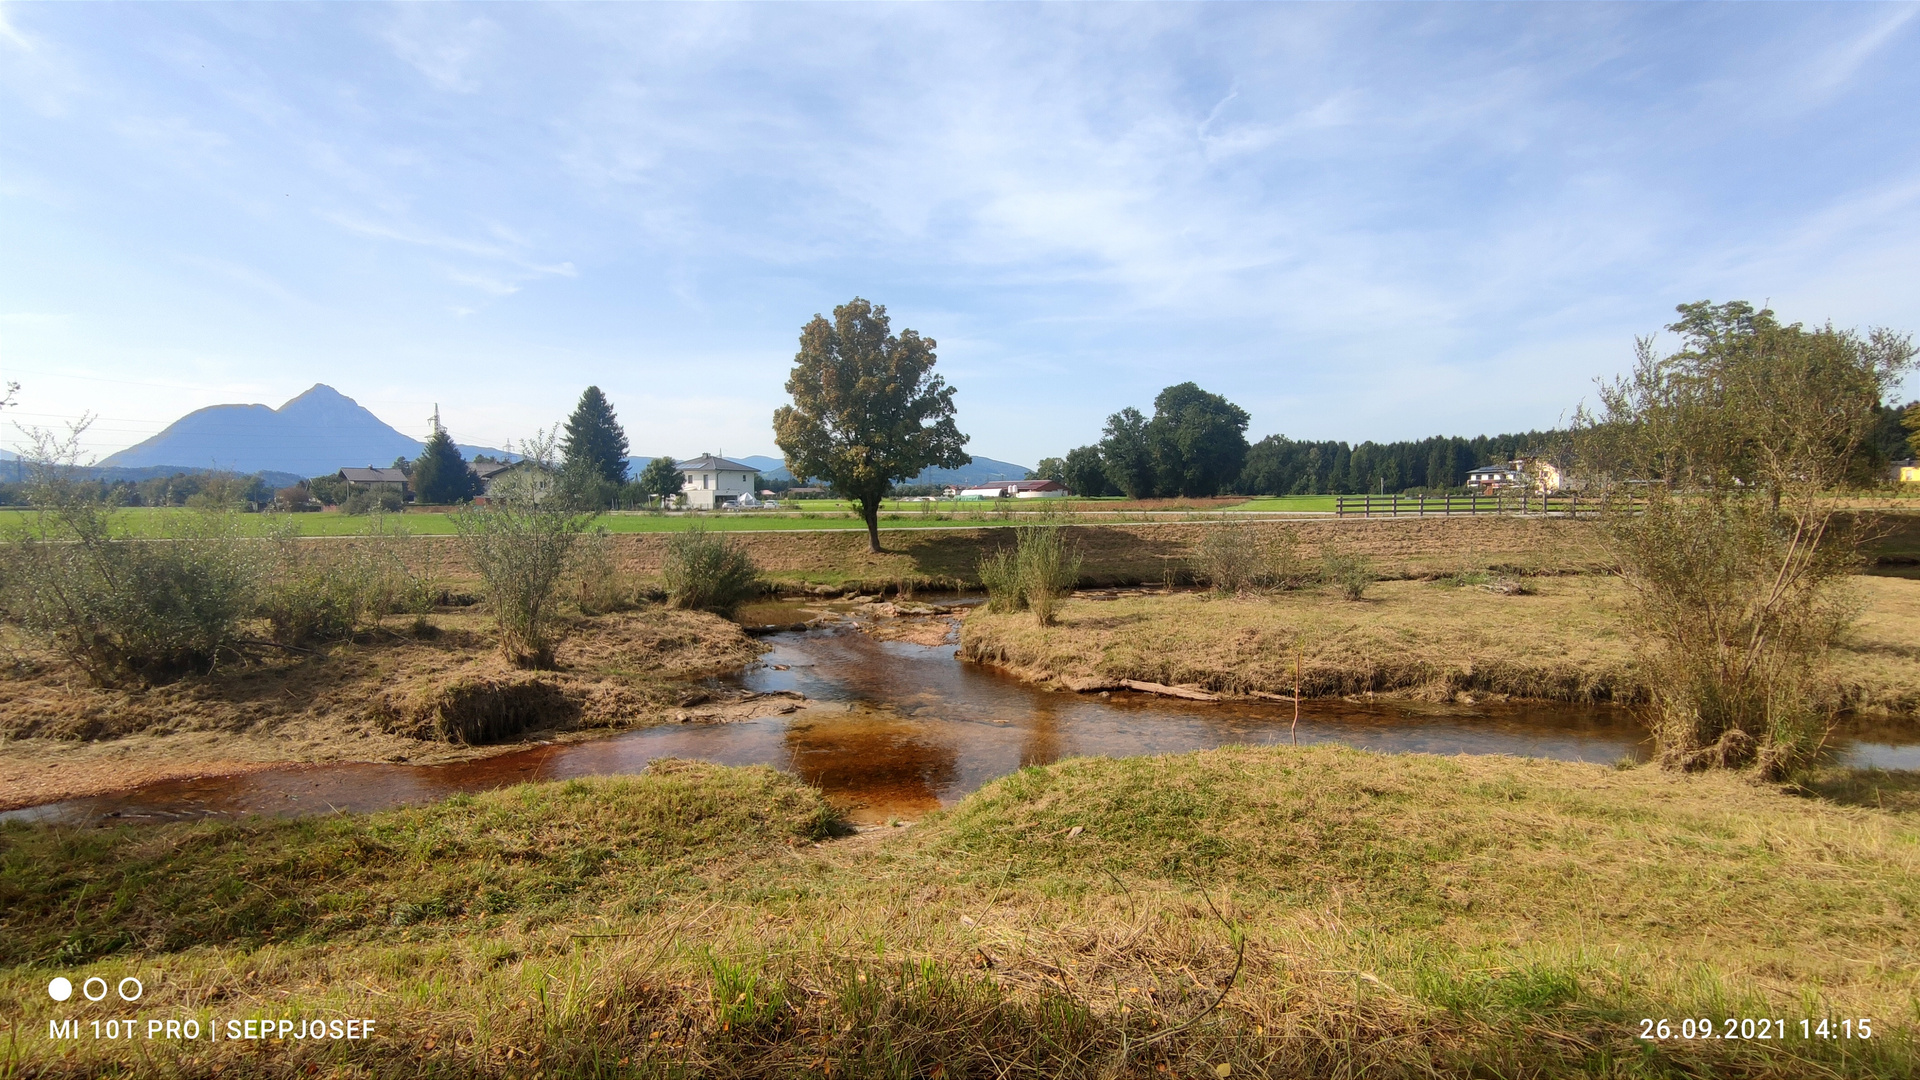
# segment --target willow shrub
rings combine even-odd
[[[466,546],[471,564],[482,580],[489,612],[494,620],[503,654],[518,666],[545,668],[553,665],[553,633],[559,589],[578,539],[594,516],[555,508],[555,502],[531,501],[509,501],[463,510],[452,516],[456,527]]]

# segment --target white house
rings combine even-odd
[[[677,463],[677,467],[682,477],[682,497],[689,508],[712,510],[721,504],[752,493],[755,468],[706,453],[699,457]]]
[[[1485,466],[1471,470],[1467,475],[1466,485],[1479,488],[1485,493],[1503,489],[1521,488],[1533,491],[1553,492],[1562,490],[1565,482],[1561,471],[1550,462],[1536,458],[1515,460],[1505,464]]]

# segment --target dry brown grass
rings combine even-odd
[[[43,1039],[19,1043],[29,1075],[89,1075],[134,1060],[144,1075],[377,1076],[1202,1076],[1228,1064],[1234,1076],[1907,1076],[1915,1065],[1913,988],[1920,855],[1911,815],[1839,807],[1720,777],[1510,759],[1382,755],[1321,747],[1224,750],[1166,757],[1074,760],[1014,774],[911,828],[791,849],[801,798],[760,771],[676,766],[659,786],[610,780],[509,790],[434,809],[324,822],[124,829],[61,843],[51,832],[3,832],[12,886],[82,927],[229,862],[250,859],[265,869],[290,856],[327,890],[320,916],[273,936],[192,907],[172,917],[203,929],[170,939],[161,926],[118,954],[64,964],[69,976],[143,974],[154,1014],[376,1017],[383,1037],[371,1045],[148,1044],[138,1050],[82,1040],[65,1056]],[[1804,1018],[1873,1016],[1873,1042],[1638,1041],[1640,1017]],[[36,1032],[56,1010],[42,991],[48,967],[22,965],[0,971],[17,1022]],[[469,861],[498,848],[517,850],[534,828],[568,838],[544,860]],[[378,865],[327,870],[318,852],[350,853],[374,842]],[[239,888],[218,895],[263,918],[292,908]],[[462,875],[524,900],[494,911]],[[563,893],[520,883],[556,873],[579,879]],[[368,907],[407,911],[406,921],[344,918]],[[619,855],[628,848],[671,853],[673,868]],[[33,878],[27,844],[46,847],[46,883]],[[576,865],[567,852],[604,849],[613,857]],[[104,872],[133,891],[82,887]],[[659,807],[606,812],[643,797]],[[426,859],[412,877],[393,859]],[[511,810],[537,811],[522,830]]]
[[[1242,523],[1250,534],[1263,537],[1288,529],[1298,538],[1300,557],[1317,561],[1321,544],[1334,536],[1352,553],[1371,558],[1386,577],[1415,577],[1494,567],[1520,573],[1588,572],[1603,565],[1588,522],[1486,515],[1477,517],[1319,520]],[[882,530],[884,553],[868,553],[864,534],[858,531],[750,532],[728,533],[770,580],[784,585],[831,584],[876,591],[907,583],[920,588],[978,587],[976,571],[981,555],[1011,540],[1003,528]],[[1073,543],[1083,552],[1082,583],[1103,585],[1192,580],[1192,554],[1212,521],[1149,524],[1074,524],[1067,527]],[[608,561],[635,582],[660,583],[667,533],[626,533],[607,537]],[[455,537],[417,536],[410,538],[409,557],[457,593],[480,591]],[[352,544],[355,540],[314,538],[303,542],[325,547]]]
[[[1392,692],[1433,699],[1488,693],[1567,701],[1641,701],[1646,696],[1621,610],[1624,597],[1618,581],[1597,575],[1529,578],[1532,596],[1410,580],[1379,583],[1365,602],[1351,603],[1321,589],[1228,599],[1195,593],[1125,595],[1110,600],[1072,599],[1062,606],[1057,626],[1043,630],[1020,618],[975,611],[962,627],[962,656],[1040,677],[1072,682],[1124,679],[1198,686],[1221,693],[1292,693],[1295,650],[1301,657],[1303,693],[1318,695]],[[1858,626],[1836,657],[1829,699],[1844,707],[1903,716],[1920,711],[1920,582],[1864,576],[1852,581],[1863,613]]]
[[[449,760],[482,752],[432,737],[443,721],[491,715],[487,687],[520,702],[512,727],[548,734],[646,725],[672,716],[686,681],[740,669],[763,650],[736,625],[709,614],[653,608],[565,620],[554,671],[528,675],[501,658],[482,616],[471,609],[440,612],[429,619],[430,636],[418,636],[410,618],[393,620],[381,631],[318,653],[294,654],[145,690],[93,688],[52,655],[12,642],[15,663],[0,681],[0,807],[26,805],[77,794],[122,788],[144,780],[232,771],[249,763],[309,761]]]

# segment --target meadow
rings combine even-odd
[[[14,1035],[0,1068],[26,1076],[718,1077],[1293,1077],[1893,1077],[1914,1075],[1918,816],[1874,807],[1884,776],[1849,802],[1783,793],[1738,778],[1503,758],[1448,758],[1281,746],[1126,759],[1080,759],[1020,771],[913,825],[848,835],[813,789],[772,770],[661,762],[641,776],[529,785],[383,814],[93,829],[0,827],[0,975]],[[44,987],[53,974],[143,979],[142,1013],[194,1019],[371,1017],[381,1035],[371,1042],[56,1042],[39,1037],[52,1017],[102,1018],[130,1010],[49,1002]]]

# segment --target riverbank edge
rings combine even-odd
[[[1480,699],[1529,700],[1580,705],[1604,703],[1634,707],[1648,702],[1650,691],[1629,650],[1610,658],[1560,656],[1549,662],[1533,660],[1520,640],[1499,656],[1467,654],[1447,662],[1386,651],[1316,651],[1294,667],[1286,658],[1234,649],[1235,642],[1216,637],[1176,607],[1210,599],[1203,593],[1137,592],[1126,597],[1136,605],[1172,604],[1128,629],[1134,635],[1154,634],[1155,645],[1168,646],[1149,653],[1100,648],[1099,637],[1071,624],[1090,602],[1072,597],[1061,604],[1058,625],[1036,633],[1029,613],[999,614],[975,608],[962,623],[958,657],[1043,688],[1082,693],[1128,690],[1189,699],[1285,701],[1333,698],[1375,698],[1468,704]],[[1920,694],[1913,686],[1879,685],[1855,671],[1846,678],[1832,674],[1827,703],[1837,714],[1920,721]],[[1274,636],[1285,638],[1292,628],[1280,626]]]

